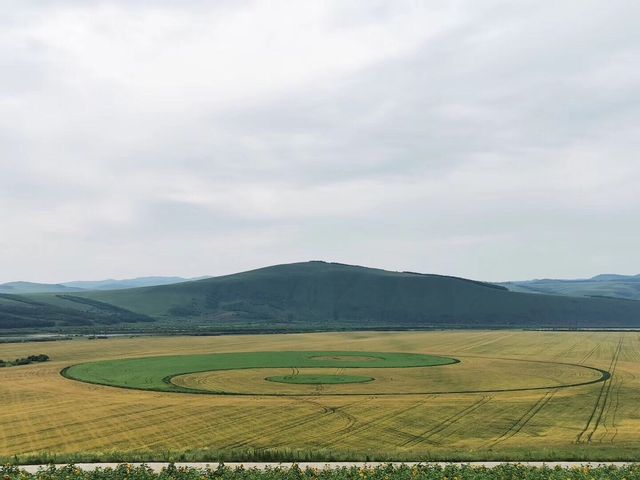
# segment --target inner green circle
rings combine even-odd
[[[344,351],[283,351],[279,352],[243,352],[191,355],[148,357],[100,361],[75,365],[63,369],[62,375],[71,379],[91,383],[133,389],[190,393],[231,394],[235,392],[202,390],[175,385],[171,382],[172,378],[181,375],[214,371],[264,368],[268,369],[277,368],[391,368],[427,367],[459,363],[457,359],[424,354],[388,352]],[[335,383],[348,383],[336,381]]]
[[[374,380],[374,377],[349,375],[333,375],[311,374],[297,374],[299,375],[275,376],[266,377],[265,380],[278,383],[315,385],[328,384],[338,384],[361,383],[369,382]]]

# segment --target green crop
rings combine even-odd
[[[221,463],[217,468],[204,469],[178,466],[170,464],[157,473],[145,465],[134,466],[129,464],[121,464],[114,468],[98,468],[92,471],[83,470],[73,465],[58,467],[52,466],[43,468],[31,475],[18,467],[8,466],[0,468],[0,479],[5,480],[197,480],[373,480],[615,480],[629,480],[640,479],[640,466],[633,464],[625,466],[584,466],[569,468],[528,466],[520,464],[503,464],[490,468],[484,466],[423,464],[417,465],[386,465],[371,467],[345,467],[324,469],[310,468],[301,468],[297,466],[260,469],[230,468]]]

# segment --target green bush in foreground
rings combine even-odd
[[[36,452],[19,455],[0,457],[0,465],[35,465],[97,463],[110,463],[115,464],[160,462],[173,463],[204,462],[214,464],[229,462],[380,462],[457,462],[461,463],[490,461],[497,462],[543,462],[570,461],[587,463],[610,462],[635,462],[640,460],[638,449],[634,446],[624,446],[619,444],[603,445],[599,444],[574,447],[570,449],[542,448],[531,450],[519,448],[511,449],[472,451],[468,450],[415,452],[398,453],[394,454],[345,450],[339,451],[320,449],[294,449],[282,448],[262,449],[248,448],[221,450],[211,449],[180,451],[165,450],[161,451],[114,451],[59,454],[48,452]]]
[[[155,474],[148,466],[133,466],[126,463],[113,468],[99,468],[93,471],[85,471],[73,465],[58,467],[52,466],[40,469],[38,473],[30,474],[16,466],[7,466],[0,468],[0,480],[171,480],[206,480],[210,479],[229,480],[478,480],[579,480],[622,479],[629,480],[640,479],[640,465],[632,465],[620,467],[608,466],[565,468],[532,467],[518,464],[504,464],[491,468],[466,465],[435,465],[399,466],[387,465],[367,468],[347,467],[325,470],[308,468],[302,469],[295,465],[290,468],[269,468],[264,470],[237,468],[233,469],[220,464],[216,469],[202,469],[176,466],[172,464]]]

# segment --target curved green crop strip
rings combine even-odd
[[[293,351],[289,352],[247,352],[176,356],[150,357],[102,361],[75,365],[63,369],[62,375],[68,378],[90,383],[126,388],[172,392],[199,393],[228,393],[226,392],[207,392],[175,385],[170,381],[174,376],[211,371],[263,368],[397,368],[438,366],[459,363],[458,359],[421,354],[385,352],[331,351]]]

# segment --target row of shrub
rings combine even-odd
[[[480,466],[450,464],[446,465],[428,464],[395,466],[391,464],[371,467],[345,467],[325,469],[307,468],[303,469],[297,466],[260,469],[230,468],[221,463],[215,468],[204,469],[178,466],[171,464],[157,472],[145,465],[134,466],[129,464],[123,464],[113,468],[98,468],[94,470],[84,470],[73,465],[58,467],[53,466],[42,468],[36,473],[29,473],[16,466],[0,467],[0,479],[5,480],[199,480],[372,480],[588,480],[633,480],[640,479],[640,466],[633,464],[625,466],[583,466],[570,468],[556,467],[538,467],[519,464],[502,464],[491,468]]]
[[[33,363],[36,363],[48,361],[50,359],[49,356],[42,354],[36,355],[31,355],[25,358],[18,358],[11,361],[7,361],[0,359],[0,368],[3,367],[26,365]]]

